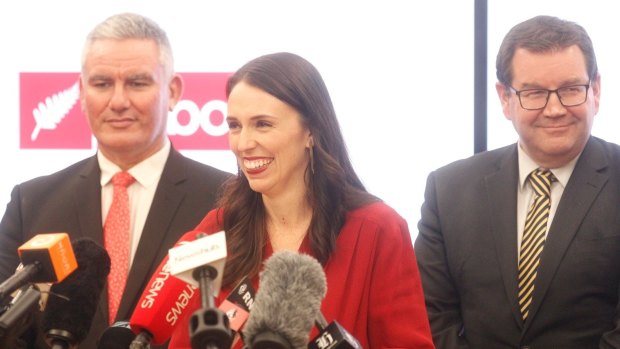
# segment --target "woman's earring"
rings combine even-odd
[[[308,148],[309,152],[310,166],[312,174],[314,174],[315,171],[314,166],[314,150],[313,146],[311,146]]]

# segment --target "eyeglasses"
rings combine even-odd
[[[509,86],[513,90],[514,90],[519,99],[522,108],[528,110],[539,110],[545,108],[549,100],[551,93],[556,93],[561,104],[565,107],[570,107],[579,105],[585,103],[587,99],[588,90],[590,86],[590,81],[586,84],[566,86],[554,90],[542,89],[531,89],[517,90]]]

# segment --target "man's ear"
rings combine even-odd
[[[501,104],[502,110],[506,119],[511,120],[512,117],[510,111],[510,103],[511,93],[510,88],[509,88],[504,84],[500,82],[496,82],[496,90]]]
[[[183,85],[183,81],[181,76],[177,74],[174,74],[170,81],[168,86],[170,95],[169,102],[169,111],[172,111],[177,103],[181,98],[183,91],[184,86]]]

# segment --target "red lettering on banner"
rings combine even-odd
[[[20,73],[20,149],[90,149],[94,146],[88,122],[81,110],[79,99],[79,73]],[[226,82],[231,73],[180,73],[184,81],[184,92],[182,98],[168,117],[168,134],[175,148],[179,150],[217,150],[228,149],[227,128],[225,117],[227,111],[225,89]]]

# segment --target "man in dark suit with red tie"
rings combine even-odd
[[[599,109],[601,81],[591,40],[585,30],[577,24],[548,16],[538,16],[518,24],[504,38],[497,59],[497,90],[505,117],[512,122],[519,136],[518,143],[455,162],[432,172],[428,178],[418,235],[415,245],[434,342],[437,348],[476,348],[480,349],[537,348],[587,349],[620,347],[620,147],[590,135],[593,120]]]
[[[15,186],[0,226],[0,282],[13,274],[19,262],[17,248],[35,234],[50,232],[68,232],[72,239],[84,237],[92,239],[104,246],[107,238],[104,233],[104,225],[114,197],[111,179],[117,172],[128,172],[133,178],[127,189],[129,200],[129,234],[125,245],[119,246],[127,250],[124,259],[127,269],[120,285],[124,290],[118,307],[108,308],[109,293],[105,288],[90,331],[79,347],[96,349],[96,341],[113,320],[128,320],[148,280],[168,251],[183,234],[192,229],[213,206],[221,184],[229,177],[227,173],[184,157],[172,147],[166,133],[167,115],[181,97],[183,86],[180,76],[174,73],[172,52],[166,33],[150,19],[134,14],[120,14],[106,19],[89,34],[84,49],[80,82],[80,95],[82,107],[98,144],[97,154],[50,175],[34,179]],[[114,260],[113,246],[106,246],[112,258],[112,269],[121,262]],[[108,317],[116,311],[116,316]]]

